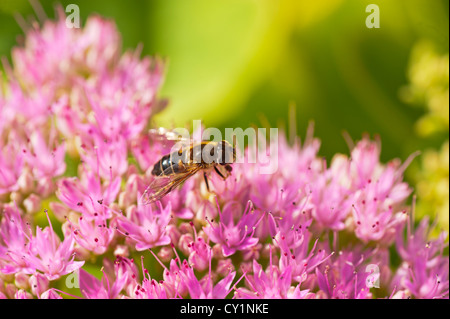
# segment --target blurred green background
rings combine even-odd
[[[288,103],[296,103],[297,133],[303,136],[310,119],[315,121],[315,133],[322,141],[321,154],[330,159],[335,152],[349,152],[342,135],[345,129],[353,139],[360,139],[364,132],[381,135],[383,160],[399,157],[403,160],[414,151],[429,148],[438,149],[449,133],[419,136],[414,127],[416,121],[428,111],[424,108],[415,108],[401,99],[399,91],[409,83],[408,70],[412,49],[417,42],[425,39],[432,43],[439,53],[448,53],[449,37],[449,2],[444,0],[336,0],[322,1],[278,0],[205,0],[171,1],[161,0],[139,1],[100,0],[92,1],[49,1],[41,0],[48,17],[54,18],[54,5],[75,3],[79,5],[83,24],[89,15],[95,13],[114,19],[123,37],[123,49],[135,48],[139,43],[143,43],[143,55],[160,55],[167,59],[166,79],[160,95],[169,98],[171,104],[157,119],[161,125],[184,125],[194,119],[202,119],[206,126],[225,127],[249,127],[252,123],[261,126],[263,117],[273,126],[288,122]],[[0,0],[0,56],[10,57],[10,51],[23,33],[13,16],[18,13],[27,19],[35,17],[34,11],[28,0]],[[366,28],[366,5],[376,3],[380,9],[380,29]]]

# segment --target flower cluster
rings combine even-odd
[[[282,134],[277,142],[279,168],[274,174],[260,174],[260,163],[235,163],[227,180],[208,172],[208,188],[202,175],[197,174],[157,202],[144,206],[138,200],[151,180],[152,165],[166,152],[164,141],[150,138],[151,118],[167,104],[156,95],[163,79],[163,62],[156,58],[140,58],[140,50],[121,53],[120,36],[113,22],[95,16],[89,18],[82,29],[66,28],[64,14],[60,13],[59,19],[29,26],[24,43],[12,50],[12,65],[5,65],[6,80],[0,93],[0,298],[215,298],[448,298],[449,283],[446,233],[431,239],[429,220],[424,218],[416,230],[408,200],[413,190],[403,179],[403,174],[412,157],[403,162],[393,160],[386,164],[380,161],[381,143],[366,136],[352,147],[349,156],[337,154],[329,164],[319,154],[320,141],[309,132],[304,142],[287,140]],[[79,288],[75,293],[64,278],[74,274],[78,276]],[[101,268],[99,277],[91,274],[93,267]],[[241,156],[254,156],[249,148]]]

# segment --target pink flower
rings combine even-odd
[[[30,246],[31,235],[31,230],[22,219],[21,214],[18,208],[11,205],[6,205],[3,209],[3,217],[0,223],[0,272],[7,274],[17,273],[18,271],[22,271],[26,273],[33,273],[34,269],[28,258]]]
[[[447,236],[447,232],[442,232],[438,238],[434,240],[428,241],[429,235],[429,220],[426,216],[420,223],[417,229],[413,230],[412,222],[409,220],[406,237],[406,241],[404,238],[403,226],[397,230],[397,238],[396,243],[399,254],[403,258],[403,262],[397,271],[392,284],[401,289],[405,288],[416,298],[426,299],[439,298],[448,298],[449,290],[449,259],[443,255],[444,248],[448,247]]]
[[[24,290],[22,289],[21,289],[17,291],[14,296],[14,299],[33,299],[32,295]]]
[[[262,266],[255,260],[253,260],[253,276],[249,276],[244,274],[247,284],[250,289],[246,288],[240,288],[236,290],[234,297],[238,299],[252,299],[256,298],[263,299],[303,299],[314,298],[314,294],[309,292],[309,290],[300,290],[300,283],[296,287],[291,286],[293,281],[291,267],[287,267],[282,271],[277,267],[270,263],[265,272]]]
[[[50,140],[47,145],[41,132],[37,130],[35,130],[30,137],[29,147],[24,152],[28,164],[33,170],[34,175],[37,179],[46,178],[50,178],[61,175],[65,172],[66,166],[64,160],[65,152],[64,145],[55,146],[53,141],[55,132],[53,129],[50,133]]]
[[[80,180],[73,178],[64,178],[59,180],[57,184],[57,195],[60,200],[70,208],[83,214],[84,218],[92,219],[101,218],[106,219],[112,217],[111,212],[107,207],[115,200],[120,189],[120,185],[121,179],[118,177],[113,178],[111,174],[108,182],[102,182],[98,174],[95,174],[91,171],[84,170]]]
[[[116,67],[110,72],[102,72],[93,84],[87,82],[85,89],[88,102],[93,112],[92,113],[95,123],[91,121],[91,124],[96,124],[102,137],[109,139],[114,136],[121,136],[127,141],[139,136],[148,123],[149,119],[153,112],[159,111],[155,96],[161,82],[162,74],[162,63],[159,61],[153,61],[148,58],[141,60],[139,58],[140,51],[138,50],[134,53],[128,52],[121,58]],[[152,72],[149,68],[153,68]]]
[[[189,292],[190,298],[197,299],[224,299],[230,292],[230,287],[233,280],[235,276],[236,272],[230,272],[227,276],[214,285],[211,276],[211,269],[209,275],[205,276],[202,280],[198,280],[196,276],[193,271],[193,268],[189,266],[186,260],[184,260],[183,265],[180,272],[180,275]]]
[[[166,245],[170,243],[170,238],[166,232],[166,228],[172,218],[171,212],[172,212],[170,203],[164,208],[160,204],[157,210],[152,209],[152,205],[136,206],[131,206],[127,213],[127,216],[119,216],[117,223],[120,232],[135,242],[135,248],[139,251],[145,250],[153,247]]]
[[[341,175],[335,174],[332,168],[330,170],[326,170],[321,174],[311,183],[310,190],[310,198],[312,206],[312,216],[318,224],[319,229],[329,229],[337,231],[345,228],[345,218],[349,215],[353,198],[351,196],[351,192],[346,186],[342,185]]]
[[[52,102],[54,92],[52,88],[40,87],[35,88],[30,92],[23,88],[23,84],[20,80],[12,78],[8,87],[9,91],[4,102],[4,109],[2,112],[5,117],[5,121],[8,125],[8,126],[20,131],[24,129],[38,129],[43,126],[48,126],[47,120],[51,114],[51,109],[49,106]],[[17,127],[18,123],[21,127]]]
[[[40,273],[37,272],[31,276],[29,280],[29,284],[31,287],[31,291],[34,295],[43,297],[42,296],[44,293],[48,291],[49,285],[49,281],[46,276]]]
[[[64,298],[53,289],[48,289],[40,295],[40,299],[62,299]]]
[[[238,250],[244,250],[250,248],[258,243],[258,238],[253,237],[257,226],[265,214],[259,214],[254,211],[251,202],[248,203],[240,219],[235,223],[234,217],[235,213],[233,203],[230,202],[226,204],[222,211],[219,209],[220,223],[215,223],[208,220],[210,226],[202,227],[211,241],[222,245],[223,253],[225,257],[227,257],[233,254]]]
[[[137,284],[134,290],[134,296],[130,297],[137,299],[168,299],[164,282],[158,282],[150,277],[144,279],[141,284]]]
[[[88,133],[82,136],[81,153],[80,152],[81,157],[88,167],[98,167],[99,176],[105,179],[111,178],[111,174],[115,178],[125,173],[128,167],[127,158],[127,147],[126,140],[122,137],[120,135],[110,139],[104,138],[99,131],[98,127],[94,126],[90,126],[88,129]]]
[[[114,264],[114,269],[110,269],[110,275],[102,268],[103,275],[101,280],[96,279],[96,278],[81,268],[79,275],[80,290],[85,298],[90,299],[114,299],[118,297],[120,293],[124,290],[132,278],[136,276],[136,269],[132,261],[122,257],[118,257]]]
[[[369,288],[366,284],[366,280],[369,275],[366,271],[364,262],[365,260],[364,255],[358,253],[358,249],[353,249],[356,251],[343,251],[336,254],[325,264],[315,269],[315,273],[317,278],[317,283],[323,296],[323,297],[331,299],[366,299],[372,296]]]
[[[137,281],[133,286],[130,292],[130,297],[137,299],[168,299],[167,291],[170,291],[165,282],[163,281],[158,282],[150,277],[148,270],[144,268],[143,263],[143,256],[142,259],[142,271],[144,277],[142,283],[138,284]]]
[[[405,222],[405,215],[402,211],[402,206],[403,202],[411,192],[405,183],[395,183],[395,167],[389,166],[384,171],[378,180],[372,181],[371,179],[364,188],[355,193],[355,203],[353,207],[353,214],[356,225],[355,234],[364,241],[370,240],[391,242],[395,235],[395,229],[397,225]]]
[[[404,282],[404,287],[408,289],[416,298],[425,299],[444,298],[448,298],[449,292],[449,282],[448,278],[449,274],[449,263],[448,258],[444,258],[440,257],[435,260],[431,260],[426,257],[418,255],[406,271],[410,274]]]
[[[10,137],[10,142],[4,145],[1,137],[0,139],[0,195],[14,191],[19,188],[18,183],[19,177],[22,171],[24,163],[24,157],[19,145],[20,145],[20,141]],[[2,132],[0,130],[0,137]]]
[[[195,269],[201,271],[207,268],[208,256],[210,248],[211,249],[209,245],[207,245],[201,237],[197,237],[195,241],[194,241],[189,244],[189,248],[191,249],[188,260],[190,264]]]
[[[107,226],[107,223],[105,219],[98,218],[94,220],[87,220],[81,216],[78,221],[77,225],[70,223],[70,229],[67,231],[72,232],[74,239],[78,245],[94,253],[95,254],[100,255],[106,252],[114,236],[115,231]]]
[[[401,167],[398,161],[393,161],[384,167],[379,161],[379,146],[376,144],[367,140],[363,140],[356,146],[352,152],[352,158],[350,170],[353,178],[352,182],[354,189],[354,204],[352,212],[356,225],[355,233],[357,237],[366,242],[372,240],[376,241],[391,242],[395,236],[395,228],[400,224],[405,222],[405,216],[402,212],[404,208],[404,201],[410,195],[411,190],[405,182],[402,182],[402,176],[403,172],[415,156],[415,153],[409,157]]]
[[[160,264],[163,268],[163,274],[164,284],[167,290],[167,294],[172,297],[179,297],[177,296],[185,297],[188,293],[188,289],[185,283],[180,274],[182,267],[179,257],[171,260],[169,264],[169,268],[166,267],[161,261],[157,259]],[[156,257],[156,256],[152,251],[152,254]]]
[[[362,140],[358,142],[351,152],[351,168],[352,184],[355,189],[362,189],[366,185],[368,181],[372,179],[378,172],[381,168],[381,164],[379,161],[381,150],[381,143],[379,139],[376,142],[370,141],[367,137]]]
[[[50,220],[48,217],[50,227],[46,227],[43,231],[40,227],[36,227],[36,235],[31,238],[30,247],[30,252],[26,257],[32,267],[44,273],[48,280],[55,280],[80,268],[84,263],[84,261],[74,261],[75,257],[73,253],[74,245],[74,240],[72,235],[66,236],[62,243],[53,230]]]
[[[46,21],[42,28],[34,26],[27,31],[24,47],[17,47],[13,49],[12,54],[14,69],[14,75],[24,83],[27,88],[51,86],[69,89],[75,79],[94,75],[111,65],[120,53],[120,42],[119,35],[113,23],[95,16],[88,19],[84,28],[67,28],[65,15],[62,8],[58,8],[59,17],[58,22]]]
[[[280,265],[280,270],[284,271],[284,269],[290,267],[292,272],[292,278],[300,283],[304,281],[308,276],[311,273],[321,264],[330,258],[335,252],[329,252],[322,248],[316,250],[318,243],[318,238],[314,243],[311,249],[309,249],[309,245],[311,234],[306,233],[300,242],[292,247],[287,246],[286,243],[284,235],[279,234],[275,237],[280,239],[276,241],[281,250]]]

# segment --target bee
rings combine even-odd
[[[140,204],[146,205],[159,200],[197,173],[202,171],[208,192],[209,188],[207,172],[214,170],[224,181],[231,173],[232,169],[231,164],[236,161],[236,150],[228,141],[224,140],[219,142],[213,141],[190,142],[186,145],[162,157],[159,161],[154,164],[151,174],[155,177],[141,197]],[[174,139],[170,132],[167,133],[168,139]]]

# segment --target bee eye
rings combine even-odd
[[[232,171],[232,167],[229,165],[225,165],[225,169],[229,172],[231,172]]]

